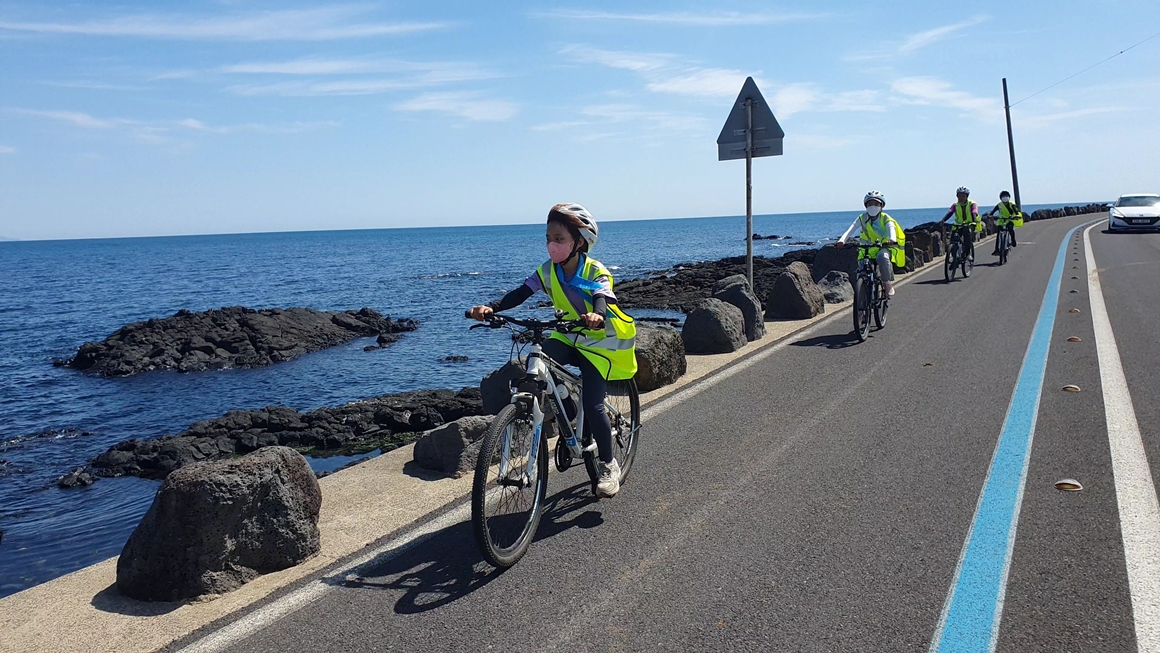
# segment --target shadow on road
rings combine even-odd
[[[834,334],[814,337],[793,342],[792,346],[809,347],[824,347],[828,349],[840,349],[852,346],[859,343],[856,335],[853,332],[844,334]]]
[[[472,523],[464,521],[437,532],[401,553],[386,552],[353,572],[323,580],[337,586],[402,592],[394,606],[397,614],[416,614],[444,606],[468,595],[500,576],[504,571],[494,568],[482,558],[476,543]],[[590,493],[591,484],[586,482],[561,491],[548,498],[535,540],[539,541],[559,534],[571,528],[591,528],[603,524],[603,518],[599,510],[591,509],[598,502]]]
[[[948,282],[943,278],[938,279],[930,279],[922,281],[914,282],[914,285],[946,285]],[[961,280],[961,277],[956,276],[955,281]]]

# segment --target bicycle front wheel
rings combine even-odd
[[[607,382],[605,409],[611,423],[613,455],[620,467],[620,482],[624,483],[633,464],[640,437],[640,404],[638,391],[634,379]],[[599,476],[599,455],[595,450],[584,454],[585,465],[591,481],[597,483]]]
[[[969,278],[973,269],[974,258],[973,254],[969,254],[964,256],[961,267],[964,278]]]
[[[869,279],[860,274],[856,279],[854,291],[853,312],[854,332],[860,342],[864,342],[868,336],[871,316],[871,287]]]
[[[879,301],[875,302],[874,309],[874,320],[876,328],[880,330],[885,327],[887,318],[887,313],[889,305],[889,298],[884,292]]]
[[[946,253],[944,260],[944,276],[947,283],[953,281],[956,273],[957,263],[955,260],[956,249],[952,248]]]
[[[537,531],[547,489],[548,463],[548,446],[541,433],[538,444],[530,413],[512,404],[501,409],[483,439],[473,481],[472,500],[472,519],[478,546],[486,559],[495,566],[505,568],[514,565],[526,552]],[[535,462],[528,465],[534,455]]]

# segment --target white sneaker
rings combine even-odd
[[[895,297],[895,289],[893,284],[887,283],[884,284],[886,291],[888,297]]]
[[[597,485],[597,496],[601,498],[610,498],[615,496],[620,490],[620,480],[621,470],[618,461],[614,460],[608,464],[601,462],[599,465],[599,479]]]

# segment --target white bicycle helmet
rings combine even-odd
[[[885,196],[880,192],[876,190],[868,191],[864,197],[863,205],[865,206],[866,203],[873,199],[879,201],[884,208],[886,204]]]
[[[965,186],[961,186],[957,189],[956,194],[965,194],[969,196],[970,192],[969,188]]]
[[[598,226],[592,215],[582,206],[576,203],[563,203],[553,206],[550,212],[554,212],[574,218],[578,224],[576,226],[581,236],[588,244],[589,248],[594,247],[598,239]]]

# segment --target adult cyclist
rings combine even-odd
[[[870,249],[870,255],[876,258],[885,291],[890,298],[895,295],[893,266],[905,267],[905,233],[896,220],[883,211],[886,202],[883,193],[872,189],[864,197],[865,212],[859,215],[854,222],[838,240],[837,247],[842,248],[850,241],[857,238],[862,246]],[[883,243],[883,247],[871,246],[876,243]]]
[[[1017,246],[1015,232],[1015,228],[1023,226],[1023,215],[1020,208],[1011,201],[1010,193],[1004,190],[1000,194],[1000,202],[988,214],[996,217],[996,225],[1001,229],[1006,229],[1009,236],[1010,246],[1013,248]],[[993,256],[999,256],[998,239],[996,239],[996,247]]]
[[[953,216],[955,220],[953,228],[958,231],[965,247],[965,256],[973,260],[974,256],[974,234],[978,227],[979,221],[979,215],[977,203],[969,199],[970,189],[963,186],[956,190],[957,202],[951,206],[945,216],[938,223],[943,224]]]

